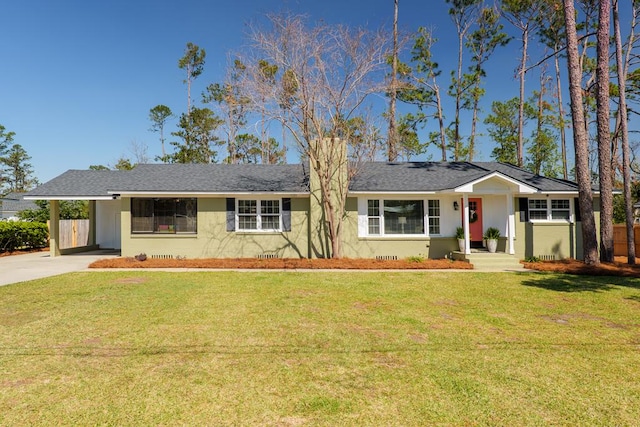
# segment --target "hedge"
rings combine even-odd
[[[29,249],[46,247],[48,244],[48,228],[45,223],[37,222],[13,221],[0,221],[0,251],[13,251],[17,249]]]

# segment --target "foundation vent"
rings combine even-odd
[[[173,255],[161,254],[157,255],[151,255],[150,258],[155,259],[173,259],[174,257]]]
[[[376,256],[376,260],[380,261],[393,260],[398,260],[398,257],[395,255],[379,255],[381,256]]]
[[[556,256],[553,254],[548,254],[546,255],[540,255],[538,256],[539,260],[544,261],[554,261],[556,260]]]
[[[280,257],[276,254],[260,254],[256,257],[259,259],[276,259]]]

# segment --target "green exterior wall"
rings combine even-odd
[[[166,256],[194,258],[252,258],[260,256],[274,256],[284,258],[309,258],[308,222],[309,198],[291,198],[291,232],[226,232],[226,198],[198,198],[197,234],[131,234],[131,199],[123,196],[121,214],[122,256],[134,256],[143,252],[149,256]]]
[[[567,223],[521,222],[520,213],[516,211],[515,225],[516,231],[515,248],[516,256],[521,259],[532,257],[563,259],[570,258],[583,259],[583,244],[581,222]],[[594,197],[594,213],[597,231],[599,238],[599,224],[600,220],[599,199]],[[513,205],[518,206],[517,198]]]
[[[458,249],[457,240],[453,237],[400,237],[396,238],[384,237],[358,237],[358,219],[357,198],[352,197],[347,199],[343,236],[343,249],[345,257],[356,258],[396,257],[400,259],[412,256],[421,256],[429,258],[441,258],[448,257],[451,252]]]
[[[317,192],[309,197],[291,198],[291,232],[226,232],[226,198],[198,198],[197,234],[131,234],[131,198],[122,197],[121,210],[122,256],[132,256],[142,253],[152,256],[165,256],[195,258],[253,258],[261,256],[274,256],[282,258],[312,258],[325,257],[330,248],[329,239],[323,237],[323,218]],[[349,197],[347,201],[343,225],[342,248],[344,257],[357,258],[396,257],[400,259],[412,256],[421,256],[431,258],[445,258],[458,249],[457,240],[453,237],[358,237],[358,202],[356,197]],[[514,198],[515,216],[515,256],[520,259],[535,256],[582,259],[582,239],[581,224],[532,222],[521,222],[518,210],[518,198]],[[594,202],[595,221],[599,226],[599,206],[597,198]],[[503,236],[499,242],[498,251],[506,251],[507,239]]]

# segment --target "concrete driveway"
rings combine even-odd
[[[88,265],[99,259],[118,257],[118,253],[113,251],[102,251],[98,250],[84,253],[63,256],[51,258],[48,251],[44,252],[39,252],[10,256],[0,257],[0,286],[25,281],[48,277],[76,271],[81,271],[87,269]]]

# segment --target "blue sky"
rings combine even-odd
[[[383,25],[392,28],[393,0],[296,0],[238,0],[229,2],[186,0],[117,0],[103,1],[81,0],[22,0],[5,2],[2,9],[3,30],[0,52],[3,68],[0,78],[0,124],[16,133],[15,142],[22,145],[31,156],[36,176],[44,182],[69,169],[86,169],[92,164],[114,164],[121,155],[131,157],[129,150],[132,141],[148,145],[150,158],[160,154],[159,135],[149,132],[148,110],[158,104],[165,104],[178,114],[186,109],[186,87],[182,82],[184,75],[176,64],[189,40],[207,51],[205,70],[191,91],[196,99],[207,84],[222,81],[228,52],[239,49],[243,45],[247,22],[261,20],[267,12],[288,11],[307,14],[311,20],[376,27]],[[454,27],[447,14],[448,5],[442,0],[400,0],[399,24],[403,31],[414,31],[420,26],[432,27],[439,41],[433,54],[443,70],[441,86],[447,87],[449,71],[455,68],[456,37]],[[495,54],[488,67],[487,95],[483,103],[487,111],[492,100],[504,100],[517,95],[516,67],[520,43],[516,39]],[[477,160],[489,160],[490,146],[485,142]],[[530,90],[538,84],[532,75],[528,80]]]

